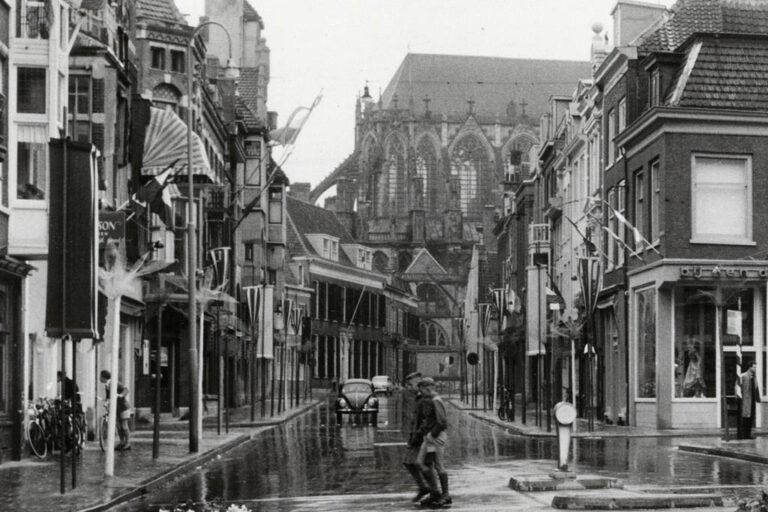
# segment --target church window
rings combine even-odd
[[[531,166],[530,161],[532,142],[526,139],[518,139],[512,142],[505,156],[505,180],[511,182],[526,179],[530,172]]]
[[[419,345],[431,347],[447,347],[447,337],[445,331],[440,326],[433,322],[429,321],[420,322],[419,331]]]
[[[401,139],[397,137],[393,137],[387,147],[387,159],[388,195],[389,215],[396,215],[404,212],[405,208],[404,192],[405,186],[404,180],[405,168],[405,148]]]
[[[420,183],[421,187],[416,189],[415,194],[416,206],[421,206],[427,209],[434,208],[436,201],[436,196],[437,192],[436,187],[430,186],[431,182],[435,179],[436,165],[437,160],[434,146],[427,137],[423,137],[418,144],[416,152],[416,166],[415,164],[416,175],[421,181]]]
[[[469,217],[481,217],[484,199],[480,193],[484,191],[489,183],[490,161],[487,150],[482,143],[476,136],[471,135],[462,138],[452,151],[451,160],[451,174],[459,177],[460,191],[460,209]]]

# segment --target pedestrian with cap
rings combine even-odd
[[[431,399],[421,394],[418,385],[422,377],[421,372],[414,372],[405,377],[405,390],[403,396],[403,426],[408,440],[403,460],[403,464],[414,480],[417,486],[417,493],[412,502],[417,503],[430,493],[430,488],[422,473],[421,469],[417,462],[418,455],[423,441],[423,436],[418,429],[426,414],[426,409],[432,407]]]
[[[432,407],[424,410],[427,414],[422,423],[420,431],[423,435],[423,441],[417,458],[417,462],[430,488],[430,494],[419,503],[423,506],[437,508],[452,505],[452,499],[449,494],[448,477],[445,467],[445,451],[447,444],[447,430],[448,426],[445,405],[442,399],[437,392],[434,379],[425,376],[419,383],[420,392],[431,400]],[[437,479],[439,479],[440,488],[438,490]]]

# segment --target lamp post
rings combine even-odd
[[[192,54],[195,40],[202,29],[211,25],[216,25],[222,28],[227,36],[229,51],[229,57],[225,71],[225,78],[236,78],[237,72],[232,56],[232,46],[231,37],[225,26],[215,21],[207,21],[197,26],[191,35],[187,47],[187,90],[188,94],[187,111],[187,153],[188,187],[187,196],[187,242],[186,267],[188,279],[188,321],[189,385],[191,393],[190,400],[189,431],[189,452],[199,452],[199,440],[202,435],[201,411],[199,404],[202,392],[198,382],[198,372],[203,370],[198,368],[197,341],[196,280],[197,256],[196,224],[193,205],[194,195],[192,155],[193,145],[193,121],[192,108],[193,86],[193,59]]]

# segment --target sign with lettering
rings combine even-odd
[[[680,266],[680,277],[684,279],[729,279],[752,280],[764,280],[768,279],[768,267],[746,266],[703,265]]]
[[[99,247],[104,248],[108,242],[112,242],[118,246],[125,238],[125,229],[126,219],[125,212],[120,211],[116,212],[111,212],[101,211],[99,214],[98,225]]]
[[[735,335],[741,338],[742,332],[742,312],[737,310],[727,310],[727,334]]]

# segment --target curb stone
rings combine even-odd
[[[219,455],[223,454],[253,439],[262,432],[243,434],[227,442],[213,448],[189,460],[183,462],[142,482],[125,492],[120,494],[105,502],[81,509],[77,512],[100,512],[105,511],[120,504],[146,494],[152,489],[164,484],[171,480],[181,476],[198,466],[203,465]],[[320,405],[321,401],[317,400],[292,412],[284,418],[266,423],[252,424],[242,424],[243,426],[272,427],[282,424]]]

